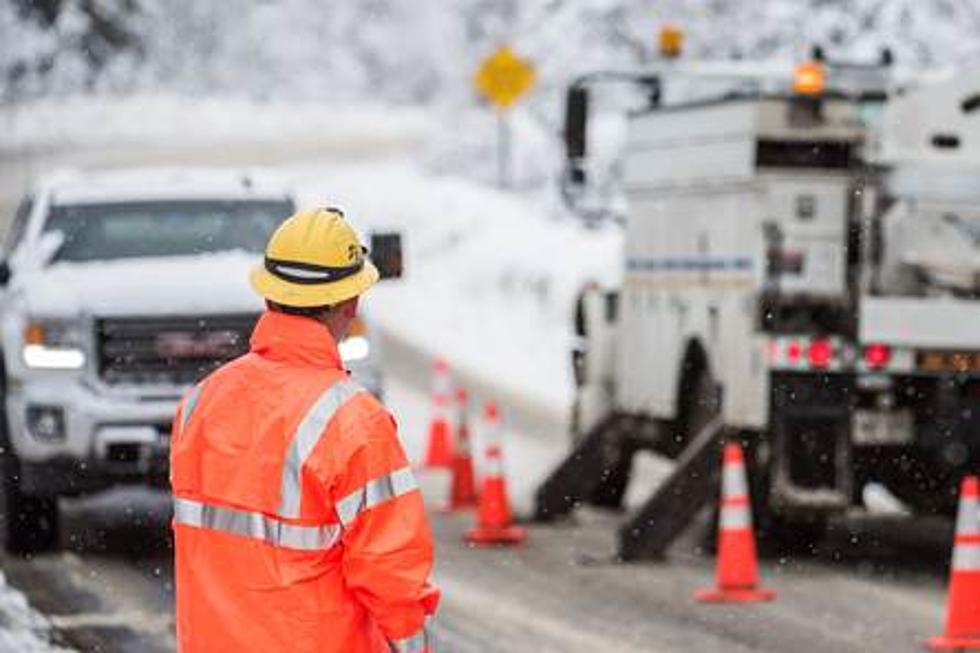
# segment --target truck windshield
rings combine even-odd
[[[103,204],[66,205],[53,207],[44,227],[44,232],[60,232],[65,239],[51,262],[80,262],[130,258],[183,256],[234,250],[261,252],[272,232],[280,222],[292,213],[293,205],[289,200],[245,201],[155,201]]]

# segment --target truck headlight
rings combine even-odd
[[[338,348],[342,360],[346,362],[351,361],[358,361],[367,358],[370,353],[370,343],[366,337],[358,335],[345,338],[339,345]]]
[[[24,362],[28,367],[38,369],[52,369],[75,370],[80,369],[84,366],[86,358],[81,345],[82,340],[81,331],[77,324],[70,321],[43,320],[29,322],[24,331],[24,344],[22,354]]]

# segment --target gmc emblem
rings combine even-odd
[[[240,343],[241,339],[240,335],[233,331],[189,332],[185,330],[175,332],[163,332],[158,334],[155,341],[155,349],[158,355],[164,358],[197,358],[230,359],[241,353]]]

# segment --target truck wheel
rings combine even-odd
[[[672,459],[677,457],[687,445],[717,414],[720,408],[717,387],[710,373],[705,368],[694,372],[693,381],[681,383],[683,393],[679,415],[669,440],[661,441],[658,447],[661,453]]]
[[[21,475],[20,464],[10,445],[6,412],[5,392],[6,382],[5,372],[0,365],[0,469],[2,488],[0,495],[0,519],[4,546],[9,553],[26,554],[48,551],[56,547],[59,541],[59,511],[56,497],[43,497],[27,495],[21,491]]]
[[[5,547],[8,552],[18,554],[30,554],[52,550],[57,546],[59,539],[59,511],[56,497],[43,497],[27,495],[21,492],[19,480],[19,464],[9,452],[3,456],[3,526]]]
[[[938,514],[951,516],[955,514],[958,502],[958,486],[959,474],[938,464],[919,452],[906,453],[900,460],[878,465],[877,477],[888,490],[917,514]]]

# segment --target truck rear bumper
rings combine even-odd
[[[964,375],[911,375],[879,376],[874,384],[863,383],[863,375],[847,373],[778,373],[772,377],[771,430],[773,457],[771,495],[774,503],[786,510],[841,510],[852,503],[853,493],[863,480],[880,477],[899,482],[939,485],[980,463],[980,377]]]

